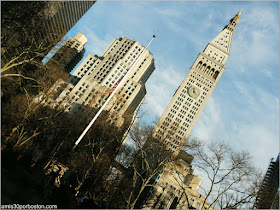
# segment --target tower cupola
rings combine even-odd
[[[230,23],[226,26],[224,27],[232,31],[233,33],[235,30],[236,25],[239,23],[239,18],[241,14],[241,10],[232,18],[231,19],[229,22]]]

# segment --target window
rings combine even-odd
[[[180,96],[183,98],[187,97],[185,95],[181,93]]]
[[[178,115],[179,117],[183,119],[185,117],[183,115],[179,114]]]
[[[172,118],[174,117],[174,115],[170,113],[167,115]]]
[[[183,102],[183,99],[179,97],[178,96],[178,100],[182,102]]]
[[[174,119],[180,123],[182,121],[178,118]]]
[[[193,119],[193,116],[189,114],[188,113],[188,117],[191,119]]]
[[[180,108],[175,105],[173,105],[173,108],[177,110]]]
[[[182,124],[187,127],[190,127],[188,126],[190,125],[185,122]]]
[[[174,103],[177,104],[179,107],[181,104],[181,103],[177,101]]]
[[[182,114],[186,114],[186,112],[185,111],[181,109],[180,111]]]

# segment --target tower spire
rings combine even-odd
[[[177,155],[181,150],[201,112],[220,78],[226,68],[225,64],[230,54],[230,49],[233,35],[241,13],[241,9],[230,21],[229,23],[220,34],[214,38],[198,56],[184,80],[175,93],[171,101],[158,122],[153,131],[153,137],[158,140],[163,142],[169,150],[173,151]]]
[[[241,14],[241,9],[234,17],[230,19],[229,24],[225,26],[221,33],[210,42],[210,45],[212,45],[221,50],[229,56],[231,47],[232,37],[235,32],[235,28],[236,26],[239,22],[239,18]],[[227,58],[225,57],[226,58],[219,60],[224,64]],[[205,53],[208,49],[208,45],[204,51]],[[209,54],[208,52],[207,54]]]
[[[242,12],[241,8],[240,11],[236,14],[234,18],[238,18],[238,20],[241,14],[241,10]]]
[[[239,18],[241,14],[241,8],[240,11],[231,19],[229,23],[225,28],[227,28],[227,27],[231,29],[233,29],[234,32],[235,27],[239,22]]]

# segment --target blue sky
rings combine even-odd
[[[279,1],[253,1],[246,2],[220,1],[125,1],[98,1],[92,7],[70,31],[66,36],[71,37],[75,36],[78,31],[82,32],[88,39],[85,56],[89,53],[100,55],[115,37],[127,37],[138,41],[145,46],[156,32],[157,36],[148,49],[153,53],[156,69],[146,84],[147,94],[144,103],[141,107],[141,111],[147,114],[141,119],[146,122],[152,122],[155,118],[160,117],[167,106],[177,88],[183,80],[199,53],[204,50],[207,44],[218,35],[233,16],[242,8],[242,13],[233,38],[230,56],[226,63],[227,67],[192,131],[191,135],[206,140],[222,139],[234,146],[235,148],[246,149],[253,155],[256,165],[266,171],[271,157],[275,159],[279,151]]]

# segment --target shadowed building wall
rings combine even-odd
[[[130,122],[141,104],[146,94],[145,84],[148,79],[155,69],[154,60],[150,52],[146,50],[137,61],[137,59],[145,48],[138,42],[125,37],[114,39],[101,56],[93,55],[89,54],[77,68],[71,77],[68,82],[62,80],[58,80],[49,91],[47,97],[41,96],[37,99],[54,108],[62,109],[67,112],[83,112],[87,111],[87,107],[91,108],[99,109],[125,75],[129,74],[125,81],[104,109],[109,112],[108,123],[114,123],[118,126],[122,125],[126,118]],[[93,117],[95,113],[88,112]]]
[[[67,72],[69,74],[83,57],[85,50],[84,46],[87,42],[88,41],[86,37],[80,32],[73,38],[71,37],[67,39],[67,40],[59,50],[54,54],[52,58],[50,58],[46,65],[51,68],[53,67],[56,68],[61,69]]]
[[[64,36],[76,23],[90,8],[96,1],[1,1],[1,65],[3,65],[14,57],[19,55],[27,49],[32,50],[38,50],[38,46],[42,54],[40,58],[43,58]]]
[[[272,208],[279,209],[279,154],[276,160],[276,161],[271,160],[270,164],[267,171],[262,184],[258,193],[258,195],[256,199],[255,207],[258,209],[270,209]]]

